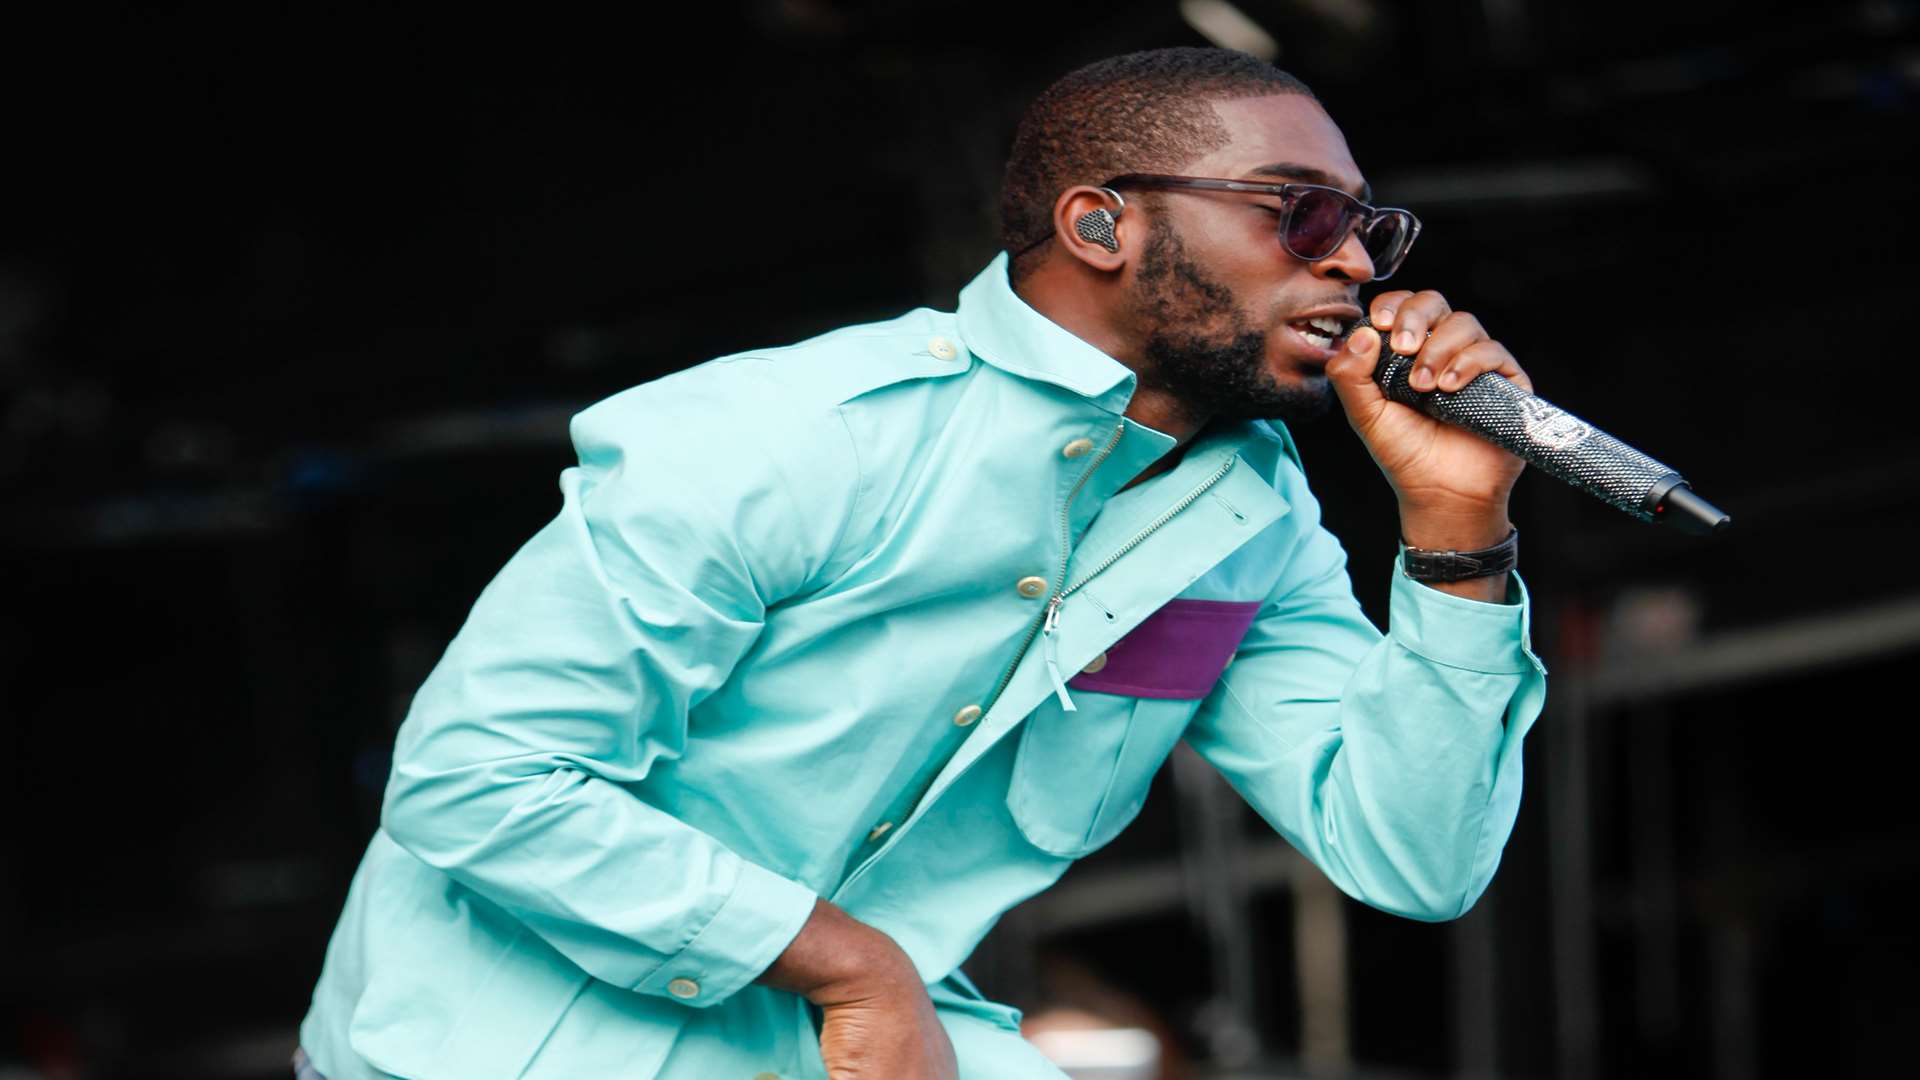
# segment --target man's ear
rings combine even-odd
[[[1125,200],[1111,189],[1082,185],[1067,189],[1055,202],[1054,221],[1056,238],[1064,250],[1096,270],[1111,272],[1119,270],[1126,262],[1127,236],[1134,231],[1133,220],[1125,212]]]

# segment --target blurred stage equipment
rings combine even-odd
[[[1026,1036],[1041,1053],[1074,1080],[1154,1080],[1161,1075],[1159,1042],[1150,1031],[1138,1028],[1056,1026],[1043,1023]]]

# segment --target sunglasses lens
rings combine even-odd
[[[1344,240],[1349,214],[1348,202],[1332,191],[1309,189],[1300,194],[1295,201],[1286,226],[1285,245],[1296,257],[1310,261],[1326,257]]]
[[[1379,216],[1368,226],[1363,226],[1362,237],[1364,246],[1374,265],[1374,279],[1381,279],[1394,272],[1411,244],[1413,233],[1411,217],[1401,212],[1389,212]]]
[[[1330,256],[1346,239],[1350,229],[1356,229],[1373,264],[1375,281],[1386,278],[1398,268],[1418,232],[1418,224],[1410,213],[1396,209],[1372,212],[1343,193],[1329,189],[1309,187],[1299,192],[1286,219],[1283,244],[1294,257],[1313,262]]]

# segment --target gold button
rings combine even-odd
[[[763,1072],[755,1076],[754,1080],[782,1080],[777,1074],[769,1072]]]
[[[1048,585],[1046,579],[1036,576],[1029,576],[1020,580],[1016,586],[1017,591],[1024,597],[1029,599],[1041,597],[1047,592]]]
[[[971,725],[981,717],[982,713],[981,707],[977,705],[969,705],[960,709],[953,719],[955,725],[963,727]]]
[[[1107,665],[1108,657],[1106,653],[1102,652],[1082,669],[1083,673],[1091,674],[1099,672]]]
[[[1093,447],[1093,440],[1086,438],[1078,438],[1071,441],[1063,447],[1062,453],[1065,458],[1072,459],[1088,453]]]
[[[871,829],[866,839],[870,842],[877,840],[891,829],[893,823],[889,822],[884,822]]]
[[[959,355],[959,351],[952,341],[943,337],[935,337],[928,342],[928,350],[934,357],[944,360],[953,360]]]
[[[695,997],[699,992],[699,986],[695,981],[684,978],[677,978],[672,980],[666,985],[670,994],[683,999]]]

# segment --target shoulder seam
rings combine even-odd
[[[849,450],[855,466],[856,482],[854,494],[847,511],[829,548],[821,568],[823,574],[837,562],[837,555],[866,496],[866,475],[858,450],[857,443],[842,404],[833,405],[833,410],[847,439]]]
[[[829,330],[806,339],[781,345],[763,346],[729,354],[724,357],[740,358],[771,359],[767,354],[805,348],[816,345],[826,338],[842,339],[876,339],[899,338],[915,339],[923,335],[924,331],[903,329],[881,330],[865,330],[856,333],[853,327]],[[952,313],[941,313],[951,317]]]

